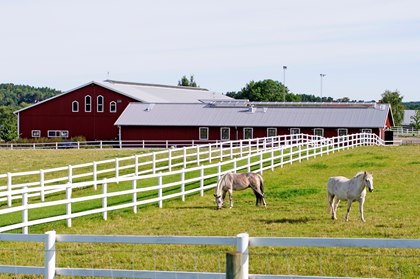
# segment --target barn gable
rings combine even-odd
[[[113,124],[130,102],[141,102],[145,103],[156,102],[176,102],[199,103],[201,99],[232,99],[221,94],[210,91],[206,89],[185,87],[123,82],[107,80],[102,82],[91,82],[15,112],[18,116],[18,130],[20,138],[56,137],[67,138],[82,136],[89,140],[112,140],[118,138],[118,129]]]

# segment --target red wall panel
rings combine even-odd
[[[19,132],[21,138],[32,138],[31,130],[41,130],[41,137],[47,137],[48,130],[69,130],[69,137],[83,136],[88,140],[106,140],[118,138],[118,128],[114,126],[116,120],[130,102],[135,100],[92,83],[88,85],[44,102],[22,111],[19,114]],[[104,96],[104,112],[97,112],[97,96]],[[85,112],[85,98],[88,94],[92,97],[91,112]],[[110,113],[110,102],[113,101],[117,103],[117,113]],[[72,101],[79,101],[79,112],[72,112]]]

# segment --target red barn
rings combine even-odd
[[[91,82],[51,98],[17,111],[18,119],[18,133],[20,138],[37,138],[41,137],[56,138],[68,138],[82,136],[89,140],[113,140],[118,139],[118,129],[114,124],[117,119],[126,108],[130,102],[149,103],[198,103],[203,99],[216,99],[229,100],[232,99],[222,94],[210,91],[206,89],[187,87],[124,82],[107,80],[103,82]]]
[[[329,137],[333,137],[364,132],[369,133],[374,133],[384,139],[384,131],[393,125],[392,113],[389,105],[372,103],[286,103],[235,101],[214,101],[200,104],[187,104],[159,103],[153,104],[131,103],[114,124],[120,127],[121,140],[200,140],[204,141],[211,140],[233,140],[301,133]]]

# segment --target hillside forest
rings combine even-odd
[[[46,87],[37,87],[26,85],[17,85],[10,83],[0,84],[0,141],[14,141],[18,139],[17,128],[17,118],[14,112],[20,109],[44,100],[62,93],[61,91]],[[278,81],[268,79],[259,81],[251,81],[239,91],[226,92],[226,95],[236,99],[247,99],[251,101],[290,102],[352,102],[375,101],[373,100],[352,100],[346,97],[335,99],[326,96],[321,98],[312,94],[297,94],[290,92],[288,88]],[[391,91],[387,90],[382,95],[382,99],[378,101],[391,103],[393,110],[394,119],[396,115],[401,115],[401,110],[407,109],[420,110],[420,102],[402,102],[403,97],[396,91]],[[192,86],[198,87],[198,86],[192,75],[189,80],[184,76],[177,85]],[[394,111],[394,107],[398,107],[399,113]],[[184,82],[188,81],[188,85]]]

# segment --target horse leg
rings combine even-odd
[[[233,190],[231,188],[229,191],[228,189],[230,201],[230,208],[234,207],[233,206],[233,194],[232,196],[233,192],[232,194]]]
[[[364,218],[363,209],[364,200],[363,198],[359,200],[359,205],[360,215],[360,219],[361,217],[362,222],[366,222]]]
[[[345,221],[348,221],[348,217],[350,212],[352,201],[353,200],[348,200],[347,203],[347,211],[345,217]]]
[[[332,219],[334,219],[334,215],[333,212],[334,214],[333,204],[334,200],[334,196],[329,193],[328,192],[327,196],[329,208],[329,211],[332,216]]]
[[[333,205],[333,214],[332,218],[335,220],[337,220],[336,213],[338,206],[340,202],[340,200],[336,198],[334,198]]]

